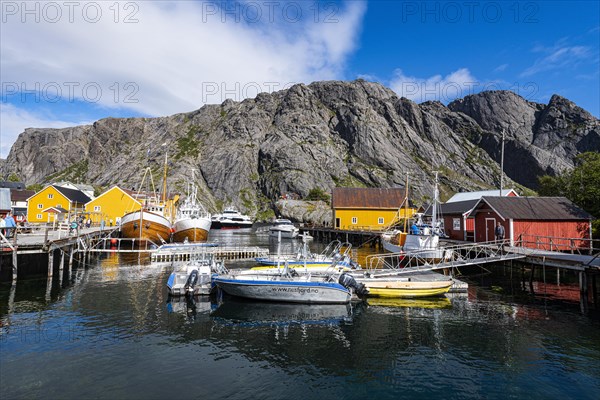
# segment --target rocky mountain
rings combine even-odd
[[[228,100],[219,105],[207,105],[193,112],[158,118],[105,118],[91,125],[60,129],[27,129],[19,136],[2,168],[2,175],[15,174],[28,184],[70,179],[103,187],[118,184],[131,188],[139,187],[144,169],[150,166],[156,183],[161,180],[165,151],[169,156],[168,187],[182,191],[193,168],[205,203],[214,211],[224,204],[234,204],[246,212],[263,215],[283,193],[294,193],[302,197],[317,188],[327,191],[336,186],[369,186],[386,187],[403,186],[408,172],[412,194],[422,199],[432,196],[433,170],[439,170],[442,198],[458,191],[498,187],[501,133],[505,131],[505,186],[535,189],[538,175],[557,173],[572,166],[574,157],[583,151],[600,151],[600,121],[568,100],[555,94],[547,105],[530,102],[510,91],[490,91],[468,96],[446,106],[438,102],[415,103],[376,83],[358,80],[351,82],[329,81],[295,85],[289,89],[238,102]]]

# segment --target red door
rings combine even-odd
[[[487,218],[485,219],[486,227],[486,242],[489,242],[495,240],[495,234],[494,234],[496,222],[494,218]]]

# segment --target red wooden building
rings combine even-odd
[[[475,242],[485,242],[494,240],[494,228],[499,221],[505,229],[505,239],[510,240],[511,245],[522,245],[531,248],[534,240],[540,245],[553,245],[553,250],[570,250],[571,243],[566,238],[591,239],[591,215],[580,208],[564,197],[482,197],[475,206],[468,217],[474,217],[475,225]],[[579,247],[589,247],[590,241],[579,240],[579,243],[573,243]],[[560,238],[564,238],[561,242]]]

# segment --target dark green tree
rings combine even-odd
[[[600,153],[594,152],[585,152],[576,157],[575,162],[575,168],[560,175],[555,177],[546,175],[539,178],[539,194],[545,196],[565,196],[582,208],[594,216],[596,219],[593,223],[593,234],[594,238],[600,238]]]

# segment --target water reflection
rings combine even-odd
[[[59,283],[59,277],[19,281],[15,286],[0,285],[0,398],[200,398],[262,398],[266,399],[345,398],[420,398],[443,397],[472,398],[600,398],[600,327],[597,322],[578,314],[578,307],[547,306],[518,295],[520,278],[515,275],[516,286],[486,275],[467,295],[448,298],[403,300],[369,299],[367,303],[319,306],[254,302],[227,297],[168,298],[166,283],[173,264],[150,264],[111,253],[93,265],[75,265]],[[266,239],[247,231],[210,232],[213,240],[250,245],[272,246]],[[289,248],[296,252],[300,243],[290,241]],[[502,289],[491,288],[490,282]]]
[[[352,321],[354,308],[361,305],[354,306],[350,304],[324,305],[313,304],[275,303],[251,301],[225,296],[222,300],[215,304],[211,314],[217,323],[224,324],[236,324],[248,326],[297,325],[339,324],[344,322],[348,323]]]

